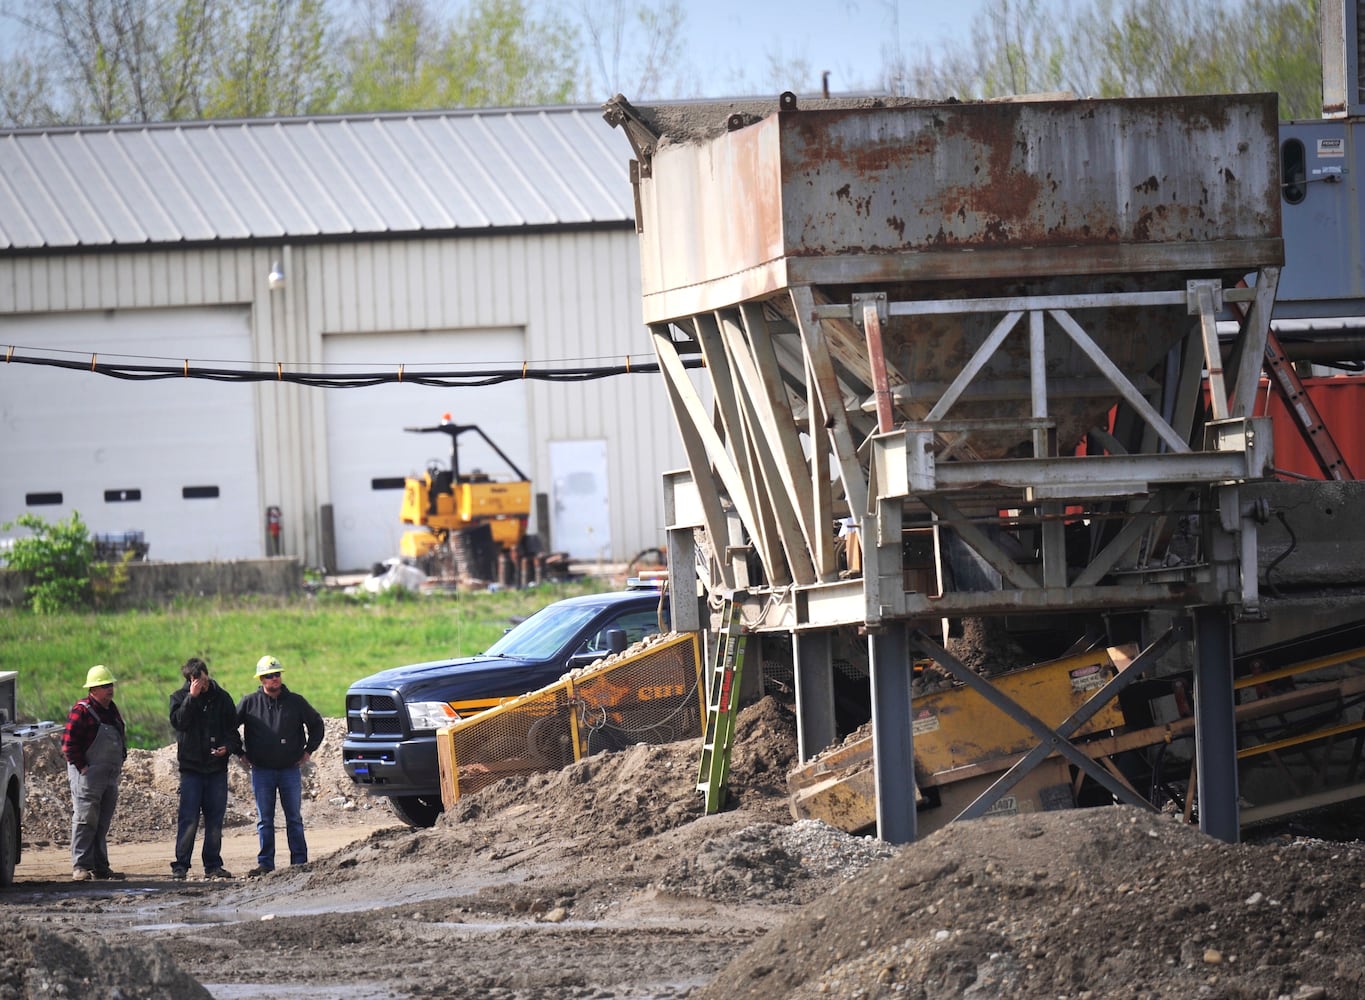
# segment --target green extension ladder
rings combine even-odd
[[[722,631],[718,636],[713,667],[711,671],[706,724],[696,789],[704,795],[705,814],[714,814],[720,811],[725,801],[746,641],[742,626],[742,606],[732,598],[727,598],[722,609]]]

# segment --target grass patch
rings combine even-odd
[[[103,662],[119,682],[114,697],[127,723],[131,746],[152,749],[174,741],[168,718],[170,694],[181,685],[179,666],[192,655],[208,661],[214,677],[237,700],[256,687],[254,668],[259,657],[267,652],[282,661],[285,684],[308,699],[326,718],[342,717],[346,689],[358,679],[390,666],[481,653],[515,620],[561,598],[607,589],[602,581],[589,580],[563,584],[546,584],[530,590],[419,596],[404,594],[354,596],[330,593],[286,599],[182,599],[167,607],[115,612],[68,612],[41,616],[15,609],[0,614],[0,668],[18,671],[18,710],[23,720],[64,722],[71,705],[85,693],[82,686],[89,666]]]

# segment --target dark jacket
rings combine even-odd
[[[260,689],[244,697],[237,707],[237,723],[243,727],[245,752],[248,761],[254,766],[279,769],[293,766],[299,762],[304,754],[316,752],[323,738],[324,723],[321,715],[301,696],[282,685],[279,698],[272,698]]]
[[[177,735],[177,758],[180,770],[203,774],[225,771],[232,755],[241,755],[243,751],[234,702],[230,694],[211,678],[208,693],[198,698],[191,696],[189,680],[170,696],[170,722]],[[209,750],[222,745],[228,746],[229,755],[214,757]]]

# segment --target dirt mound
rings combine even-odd
[[[145,1000],[211,998],[211,993],[173,961],[163,948],[152,943],[132,947],[107,943],[97,935],[64,933],[13,923],[0,938],[0,998],[59,997],[105,997],[123,1000]]]
[[[1365,997],[1365,956],[1361,949],[1365,914],[1365,845],[1304,841],[1235,846],[1213,840],[1174,819],[1122,806],[966,822],[940,831],[838,888],[734,960],[697,997],[784,996],[793,998],[902,996],[922,1000],[976,996],[1000,998],[1131,998],[1200,997],[1251,1000]]]
[[[529,813],[525,836],[567,831],[581,850],[595,850],[637,842],[701,817],[704,805],[695,790],[699,758],[695,740],[661,745],[640,744],[619,753],[593,755],[558,772],[505,778],[475,795],[459,801],[441,820],[442,828],[468,830],[479,817],[496,817],[495,828],[504,837],[510,820]],[[790,818],[785,792],[785,776],[795,752],[795,720],[790,710],[769,696],[743,710],[737,717],[730,772],[731,808],[740,808],[749,821],[784,821]]]

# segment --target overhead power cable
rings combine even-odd
[[[379,370],[341,373],[309,371],[285,366],[284,362],[244,364],[240,367],[209,367],[186,359],[179,363],[129,363],[102,359],[96,354],[59,357],[29,352],[35,349],[9,346],[3,360],[8,364],[23,364],[91,372],[115,378],[137,381],[186,378],[228,382],[277,382],[327,388],[351,388],[404,383],[447,388],[488,386],[513,381],[540,381],[554,383],[586,382],[626,374],[657,374],[660,368],[656,362],[639,363],[626,356],[622,363],[579,365],[522,362],[520,366],[479,369],[442,370],[424,365],[416,367],[402,364]],[[682,363],[689,368],[702,367],[700,358],[689,358]]]

